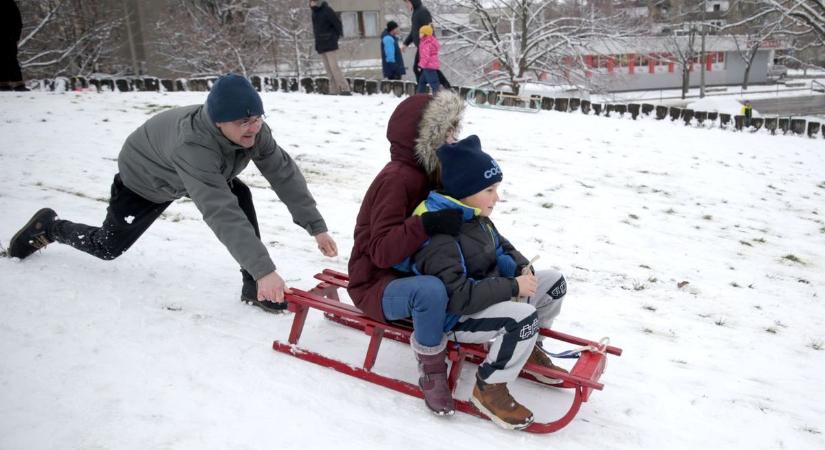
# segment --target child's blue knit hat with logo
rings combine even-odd
[[[492,185],[502,181],[503,174],[497,162],[489,155],[481,150],[480,140],[475,134],[452,144],[445,144],[438,148],[437,155],[441,163],[441,174],[444,193],[457,199],[465,198],[479,192]]]

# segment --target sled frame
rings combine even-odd
[[[509,111],[532,113],[538,113],[541,109],[541,97],[536,95],[525,97],[508,93],[499,92],[495,92],[496,102],[491,104],[488,100],[488,94],[485,90],[471,89],[467,94],[466,99],[469,105],[476,107]],[[486,99],[484,103],[478,103],[476,99],[477,94],[482,96]],[[505,105],[506,100],[515,105]]]
[[[292,293],[286,295],[289,310],[295,314],[287,342],[273,341],[273,349],[279,352],[418,398],[423,398],[423,394],[417,385],[377,373],[372,370],[382,341],[386,338],[408,344],[413,329],[408,322],[381,322],[370,318],[354,306],[341,302],[336,289],[347,287],[349,277],[344,273],[328,269],[314,276],[321,282],[309,291],[292,288]],[[532,424],[523,430],[532,433],[548,433],[556,431],[569,424],[578,412],[582,403],[587,401],[594,390],[603,390],[604,386],[599,380],[605,368],[607,354],[621,356],[622,349],[608,345],[603,347],[603,352],[583,351],[569,374],[528,363],[525,367],[549,377],[563,380],[556,388],[572,389],[574,395],[570,407],[562,417],[550,422]],[[326,319],[362,331],[370,337],[364,361],[360,367],[297,346],[308,314],[313,309],[323,312]],[[480,364],[486,356],[486,350],[479,344],[457,344],[449,340],[447,354],[451,363],[448,375],[449,388],[454,392],[464,363]],[[539,331],[543,336],[573,344],[600,346],[597,342],[543,328]],[[456,410],[484,419],[488,419],[468,401],[455,399]],[[530,375],[523,371],[519,376],[538,382]]]

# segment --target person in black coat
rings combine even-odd
[[[22,21],[20,12],[14,0],[0,0],[0,91],[8,91],[12,90],[21,91],[28,91],[22,78],[22,74],[18,59],[18,51],[17,44],[21,36],[22,28]]]
[[[432,17],[428,9],[422,5],[421,0],[406,0],[406,4],[411,12],[411,29],[409,34],[404,41],[401,50],[404,50],[412,44],[416,46],[416,53],[414,58],[413,69],[416,79],[416,83],[418,83],[421,75],[422,69],[418,66],[419,60],[419,54],[418,47],[420,42],[419,31],[422,26],[432,24]]]
[[[408,7],[411,12],[411,29],[409,34],[403,42],[400,48],[403,51],[412,44],[416,46],[416,52],[413,64],[413,70],[416,80],[416,84],[419,84],[421,76],[422,70],[419,66],[419,47],[420,41],[419,32],[421,27],[425,25],[432,25],[432,16],[428,9],[422,5],[421,0],[405,0]],[[442,72],[438,69],[437,73],[439,80],[440,86],[446,88],[451,88],[451,85]]]
[[[340,20],[333,9],[324,1],[310,0],[309,5],[312,10],[312,19],[315,48],[323,62],[329,78],[329,94],[351,95],[350,88],[339,67],[337,55],[338,51],[338,41],[343,35],[343,28]]]

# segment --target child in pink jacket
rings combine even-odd
[[[434,95],[440,88],[438,73],[440,66],[438,53],[440,48],[440,44],[433,33],[433,29],[431,25],[424,25],[419,30],[420,37],[419,54],[419,66],[422,70],[422,72],[417,90],[418,93],[425,93],[428,83]]]

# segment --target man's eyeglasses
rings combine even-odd
[[[263,116],[253,116],[255,117],[250,117],[243,119],[241,119],[234,122],[243,129],[248,129],[253,126],[258,124],[263,120]]]

